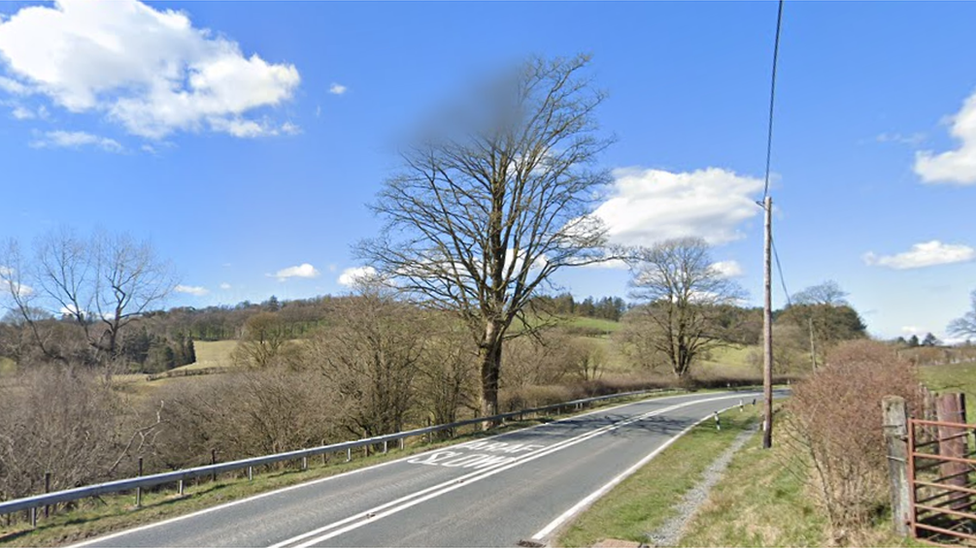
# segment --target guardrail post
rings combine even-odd
[[[49,471],[45,473],[44,479],[45,487],[45,493],[50,493],[50,488],[51,474]],[[44,515],[46,519],[49,518],[50,509],[50,505],[45,505],[44,510]]]
[[[302,459],[302,465],[301,470],[305,472],[308,468],[308,460],[307,456],[303,456]]]
[[[51,492],[45,497],[34,497],[0,502],[0,521],[5,516],[8,523],[17,516],[23,516],[24,521],[36,521],[41,510],[53,505],[56,512],[58,503],[70,502],[102,494],[125,492],[137,488],[137,505],[141,505],[141,493],[146,488],[177,482],[180,497],[186,496],[185,489],[187,480],[210,477],[212,482],[217,482],[217,448],[211,448],[210,467],[193,468],[144,476],[140,468],[140,476],[92,485]],[[541,413],[557,408],[570,409],[580,403],[584,409],[592,402],[601,401],[611,398],[617,398],[621,395],[610,395],[544,407],[496,415],[489,418],[476,418],[457,421],[444,425],[431,426],[432,417],[427,419],[428,427],[395,433],[388,437],[376,437],[372,439],[344,442],[331,445],[324,445],[319,450],[323,455],[323,462],[327,464],[331,453],[340,454],[338,448],[346,447],[346,462],[352,461],[352,449],[364,445],[364,452],[368,457],[372,443],[380,448],[379,442],[384,442],[382,450],[389,452],[389,440],[397,440],[401,449],[405,449],[406,438],[417,437],[430,443],[434,441],[433,432],[449,431],[452,437],[458,428],[483,423],[488,419],[495,420],[517,416],[539,417]],[[303,456],[303,466],[307,468],[307,457],[311,454],[306,450],[279,453],[234,463],[233,467],[239,472],[250,467],[249,478],[253,478],[254,463],[268,464],[294,461],[296,455]],[[45,477],[45,491],[49,491],[49,479]],[[23,511],[25,515],[15,515]]]
[[[898,535],[905,536],[909,535],[910,531],[909,525],[912,519],[912,508],[911,503],[908,464],[908,425],[905,399],[898,396],[887,396],[882,399],[883,423],[882,422],[887,451],[892,512],[893,527]]]
[[[383,449],[382,453],[385,454],[388,452],[388,443],[385,439],[384,441],[383,444]]]
[[[30,523],[32,528],[36,528],[37,524],[37,508],[32,507],[29,512],[30,516]]]
[[[141,507],[142,495],[142,488],[137,486],[136,491],[136,506],[137,508]],[[138,476],[141,477],[143,476],[143,458],[139,456],[138,461]]]
[[[248,466],[247,470],[248,480],[251,481],[253,480],[253,468],[252,466]]]

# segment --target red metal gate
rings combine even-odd
[[[908,419],[908,470],[912,511],[910,522],[911,531],[915,537],[939,544],[963,545],[976,547],[976,481],[976,454],[973,436],[976,425],[943,421]]]

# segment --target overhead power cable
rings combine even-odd
[[[775,239],[771,239],[772,249],[775,262],[781,285],[785,295],[788,307],[792,306],[790,294],[787,289],[786,283],[777,249]]]
[[[778,54],[781,30],[784,0],[779,0],[773,57],[769,107],[765,172],[764,189],[763,200],[768,196],[770,176],[771,154],[774,114],[775,95]]]

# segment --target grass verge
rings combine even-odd
[[[809,465],[791,453],[797,451],[790,445],[775,441],[785,436],[780,428],[771,450],[763,450],[761,433],[757,433],[735,456],[723,476],[688,526],[677,546],[684,547],[827,547],[832,545],[826,516],[810,496],[807,480],[811,472]],[[913,540],[894,535],[889,519],[882,516],[852,536],[856,546],[873,547],[929,547]]]
[[[392,449],[386,454],[379,454],[363,457],[361,451],[350,463],[344,463],[341,457],[332,456],[328,465],[323,465],[320,458],[310,459],[308,471],[300,471],[296,463],[292,468],[262,473],[255,471],[253,481],[241,475],[227,474],[219,477],[216,482],[187,483],[184,496],[178,496],[173,489],[144,493],[141,508],[135,508],[135,494],[115,494],[78,502],[75,509],[59,512],[46,519],[40,517],[37,528],[31,529],[25,518],[25,513],[18,513],[15,522],[6,526],[6,519],[0,519],[0,547],[51,547],[65,545],[181,515],[280,488],[331,476],[465,441],[528,427],[577,414],[564,414],[508,423],[499,429],[459,436],[451,440],[429,444],[410,444],[402,451]],[[616,399],[599,406],[594,406],[590,411],[646,399],[637,397]],[[673,396],[681,392],[668,392],[654,397]]]
[[[757,432],[735,456],[726,471],[688,527],[678,545],[685,547],[797,547],[824,547],[829,545],[826,520],[806,494],[805,481],[785,466],[789,449],[781,444],[775,444],[771,450],[762,450],[762,434]]]
[[[722,431],[717,431],[712,421],[706,421],[695,427],[642,468],[581,514],[558,538],[557,545],[565,547],[591,547],[602,539],[611,538],[645,543],[649,535],[677,513],[673,507],[685,493],[697,485],[708,466],[734,441],[737,436],[756,422],[760,412],[758,407],[746,406],[744,412],[734,408],[722,414]]]

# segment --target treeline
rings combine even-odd
[[[545,296],[534,298],[534,306],[550,311],[553,314],[565,316],[578,316],[592,318],[597,318],[614,321],[619,321],[627,310],[629,305],[621,298],[614,296],[595,299],[591,296],[587,297],[582,301],[577,301],[571,293],[563,293],[552,297]]]
[[[180,307],[148,314],[157,324],[186,332],[189,337],[199,341],[212,341],[238,339],[241,334],[241,330],[248,318],[262,312],[275,313],[282,319],[288,334],[292,338],[302,337],[323,324],[330,316],[335,309],[335,298],[331,296],[322,296],[305,299],[281,301],[274,295],[260,304],[244,301],[232,306],[226,305],[202,308]]]
[[[223,461],[399,431],[430,423],[446,423],[479,415],[478,344],[449,312],[426,310],[378,292],[333,299],[330,319],[301,340],[287,339],[282,311],[261,311],[245,320],[235,358],[241,367],[220,375],[209,375],[163,385],[148,385],[149,396],[135,396],[85,365],[42,362],[22,367],[0,387],[0,500],[40,492],[45,472],[51,472],[53,490],[133,475],[140,457],[148,473],[208,463],[212,449]],[[515,340],[506,349],[506,369],[501,380],[500,411],[505,411],[649,386],[649,379],[599,380],[606,357],[599,346],[554,331]],[[155,338],[147,324],[134,324],[122,347],[150,360]],[[183,343],[193,341],[184,332]]]
[[[108,374],[119,373],[156,373],[196,362],[196,352],[193,338],[184,331],[157,324],[148,319],[137,319],[130,323],[120,334],[115,356],[110,358],[93,350],[83,327],[69,319],[37,316],[30,325],[9,317],[0,323],[0,357],[11,359],[22,369],[48,364],[56,364],[62,367],[82,366]],[[43,347],[36,343],[35,333],[41,335],[45,342]]]

